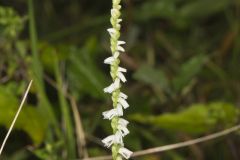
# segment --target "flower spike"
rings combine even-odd
[[[121,23],[122,19],[120,18],[121,12],[120,13],[121,6],[120,4],[121,0],[112,0],[113,3],[111,11],[111,16],[110,20],[112,27],[107,30],[110,35],[110,42],[111,46],[110,47],[112,52],[112,56],[105,59],[104,62],[105,64],[109,64],[111,69],[110,73],[113,82],[110,85],[103,89],[105,93],[109,93],[112,94],[113,108],[109,110],[102,113],[104,119],[111,120],[111,125],[113,130],[113,134],[103,139],[102,141],[107,148],[112,147],[113,160],[121,160],[124,158],[129,159],[133,152],[128,149],[124,148],[123,137],[124,137],[131,132],[126,128],[129,122],[121,117],[123,114],[123,110],[129,107],[127,100],[128,96],[121,91],[122,82],[124,84],[127,80],[124,74],[128,71],[124,68],[119,66],[120,62],[119,55],[125,52],[123,45],[127,42],[119,40],[120,36]]]

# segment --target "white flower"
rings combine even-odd
[[[128,133],[129,135],[129,131],[125,125],[118,124],[117,128],[121,133],[123,137],[127,135]]]
[[[114,8],[115,9],[111,9],[111,15],[112,17],[116,17],[119,16],[120,13],[119,10],[118,10]]]
[[[117,50],[113,55],[113,56],[106,58],[104,61],[105,64],[111,64],[109,65],[113,64],[113,63],[119,56],[120,54]],[[123,70],[122,72],[124,72]]]
[[[125,99],[121,97],[119,97],[118,100],[119,104],[125,109],[129,107],[129,105]]]
[[[116,90],[117,89],[120,87],[120,79],[116,78],[113,84]]]
[[[117,105],[116,109],[115,107],[117,114],[117,116],[123,116],[123,111],[122,106],[118,105]]]
[[[121,45],[125,44],[127,42],[123,41],[117,41],[117,50],[123,52],[125,52],[125,50]]]
[[[127,70],[125,68],[119,67],[118,68],[118,72],[127,72]]]
[[[127,126],[129,122],[126,120],[122,118],[121,117],[118,121],[118,125]]]
[[[118,10],[116,9],[111,9],[111,15],[112,17],[116,17],[117,14],[116,14]]]
[[[116,78],[114,82],[109,86],[105,88],[104,87],[104,92],[107,93],[111,93],[120,87],[120,79]]]
[[[118,72],[117,75],[119,78],[120,80],[121,78],[121,81],[125,83],[127,81],[123,73],[122,72]]]
[[[112,36],[117,33],[116,29],[114,28],[110,28],[106,30],[109,32],[110,36]]]
[[[117,131],[115,134],[115,143],[121,144],[123,147],[123,137],[120,131]]]
[[[123,111],[122,107],[118,105],[116,108],[106,111],[105,110],[102,114],[104,118],[105,119],[109,119],[110,121],[113,117],[118,116],[122,116],[123,115]]]
[[[118,67],[118,69],[117,73],[118,71],[117,75],[121,80],[121,81],[125,83],[127,81],[123,73],[121,72],[125,72],[128,71],[124,68],[120,67]]]
[[[126,120],[122,118],[121,117],[118,121],[117,129],[121,132],[123,136],[127,136],[125,135],[129,134],[129,130],[127,128],[127,124],[130,123]]]
[[[117,23],[118,23],[122,22],[122,19],[117,19]]]
[[[112,135],[109,136],[103,139],[102,142],[105,144],[103,145],[109,148],[112,144],[117,143],[123,145],[123,141],[121,132],[117,131],[116,134]]]
[[[112,93],[115,89],[113,82],[111,85],[105,88],[104,87],[104,92],[107,93]]]
[[[118,51],[125,52],[125,50],[122,46],[118,45],[117,48]]]
[[[119,152],[124,158],[129,159],[131,156],[133,152],[127,149],[128,148],[121,147],[119,150]]]
[[[124,41],[117,41],[117,45],[122,45],[127,43]]]
[[[120,92],[119,97],[124,98],[122,99],[127,99],[129,97],[127,95],[122,92]]]
[[[106,58],[104,61],[105,64],[113,64],[113,63],[116,59],[116,58],[111,56],[111,57]]]
[[[109,119],[110,121],[113,117],[118,115],[116,109],[110,109],[112,110],[104,111],[102,114],[104,118],[105,119]]]
[[[109,148],[114,142],[114,137],[116,136],[113,135],[111,135],[107,137],[102,140],[102,141],[104,144],[104,146]]]
[[[116,51],[113,56],[116,60],[119,56],[121,54],[117,51]]]

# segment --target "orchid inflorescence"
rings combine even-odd
[[[123,73],[128,71],[126,69],[119,66],[120,63],[119,56],[122,52],[125,52],[125,50],[122,46],[125,42],[119,40],[120,36],[120,31],[121,27],[120,23],[123,19],[120,19],[121,11],[120,13],[121,6],[120,4],[121,0],[113,0],[113,6],[111,10],[111,17],[110,21],[113,27],[107,30],[110,35],[110,39],[112,56],[105,59],[104,62],[105,64],[109,64],[111,69],[110,73],[113,80],[113,83],[108,86],[109,87],[104,88],[104,92],[112,94],[113,109],[103,112],[103,118],[111,120],[111,124],[113,131],[113,135],[111,135],[102,140],[102,141],[107,148],[112,147],[112,155],[114,160],[122,160],[122,157],[129,159],[133,152],[124,147],[123,137],[130,133],[128,129],[127,130],[128,121],[122,118],[123,114],[123,109],[127,109],[129,106],[128,102],[125,100],[129,97],[125,94],[120,91],[121,86],[121,82],[125,83],[127,81]]]

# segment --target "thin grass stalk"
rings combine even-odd
[[[35,23],[34,10],[33,0],[28,0],[28,4],[29,24],[29,29],[30,39],[30,43],[32,54],[32,70],[35,83],[38,93],[39,97],[39,101],[45,112],[46,116],[50,119],[50,121],[54,126],[56,132],[60,137],[60,131],[58,128],[58,124],[56,118],[49,102],[45,93],[45,88],[43,79],[43,71],[42,66],[39,60],[40,59],[38,54],[37,43],[37,39],[38,41],[36,27]]]
[[[58,96],[61,109],[62,118],[63,126],[64,124],[64,129],[66,136],[66,143],[67,155],[68,159],[75,159],[76,157],[76,145],[73,125],[73,121],[71,117],[70,110],[70,108],[66,100],[64,95],[65,95],[63,86],[64,86],[63,82],[59,68],[57,57],[54,61],[55,74],[57,83],[58,92]]]

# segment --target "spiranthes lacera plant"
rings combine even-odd
[[[107,30],[110,35],[110,40],[112,56],[105,59],[104,63],[110,65],[110,72],[113,82],[108,87],[104,88],[104,92],[112,94],[113,109],[103,112],[103,118],[111,120],[111,126],[113,130],[113,134],[109,136],[102,140],[102,141],[107,148],[112,147],[112,152],[113,160],[122,160],[122,157],[129,159],[132,153],[131,151],[124,147],[123,137],[130,133],[128,129],[127,130],[128,121],[122,118],[123,114],[123,109],[130,107],[126,100],[127,99],[127,95],[121,92],[120,87],[121,89],[121,82],[125,83],[126,79],[123,73],[124,73],[128,70],[119,66],[120,63],[119,56],[122,52],[126,52],[122,46],[125,42],[119,40],[120,36],[120,31],[121,27],[120,23],[123,19],[120,19],[121,14],[120,10],[122,6],[120,4],[121,0],[112,0],[113,5],[112,5],[110,22],[113,26]]]

